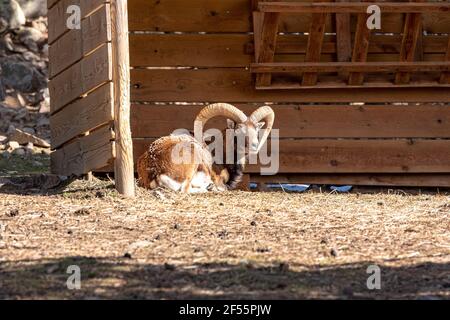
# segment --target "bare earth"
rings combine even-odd
[[[450,197],[448,193],[408,194],[401,191],[341,194],[314,192],[296,194],[280,192],[260,193],[235,192],[231,193],[188,196],[164,192],[150,192],[140,189],[136,200],[123,199],[116,194],[111,183],[95,180],[91,182],[76,181],[53,195],[20,194],[19,189],[0,192],[0,299],[36,299],[73,298],[89,299],[122,298],[132,299],[213,298],[333,298],[370,298],[450,299]],[[73,291],[66,288],[67,267],[74,264],[81,268],[82,289]],[[367,289],[367,267],[375,263],[381,267],[381,290],[371,291]]]

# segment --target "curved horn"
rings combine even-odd
[[[267,140],[269,135],[272,130],[275,118],[275,114],[272,108],[268,106],[263,106],[258,109],[251,115],[250,119],[256,126],[263,119],[266,123],[266,128],[261,139],[258,147],[257,152],[259,152],[262,147]]]
[[[196,139],[200,141],[203,134],[204,127],[207,121],[217,116],[222,116],[232,120],[238,123],[247,122],[247,116],[243,112],[232,105],[224,103],[217,103],[209,105],[202,110],[198,115],[195,121],[194,126],[194,134]]]

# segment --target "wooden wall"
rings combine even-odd
[[[264,103],[272,103],[277,117],[275,128],[280,128],[280,173],[283,177],[263,178],[267,181],[305,182],[404,185],[450,185],[450,90],[446,88],[376,88],[342,89],[255,90],[254,76],[248,70],[254,59],[253,30],[252,16],[255,0],[193,0],[188,3],[184,0],[129,0],[132,106],[131,121],[136,157],[143,153],[148,144],[156,138],[180,128],[192,129],[194,117],[204,104],[215,102],[230,102],[240,107],[248,113]],[[382,30],[371,38],[367,61],[399,61],[405,16],[401,14],[384,14],[382,18]],[[303,61],[308,38],[301,33],[310,31],[311,16],[286,16],[280,23],[281,33],[277,48],[279,61]],[[423,29],[429,33],[420,38],[420,51],[424,61],[442,61],[446,59],[450,29],[450,14],[430,14],[423,17]],[[337,48],[335,31],[336,19],[329,15],[326,24],[326,34],[322,50],[321,61],[335,61]],[[258,173],[259,169],[255,166],[249,168],[249,172]],[[356,25],[356,16],[351,16],[351,26]],[[211,124],[219,126],[223,123],[217,120]]]
[[[102,0],[48,0],[50,75],[49,89],[51,98],[51,124],[52,146],[54,150],[51,157],[51,167],[53,173],[66,175],[75,174],[84,174],[111,164],[115,156],[114,137],[112,122],[114,118],[111,51],[111,30],[110,5],[108,1]],[[81,9],[82,18],[81,29],[67,29],[67,22],[68,16],[67,9],[71,5],[78,5]]]

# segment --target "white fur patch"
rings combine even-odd
[[[160,175],[158,178],[160,186],[165,187],[171,190],[176,191],[180,191],[182,186],[182,184],[174,180],[168,176],[166,175]]]

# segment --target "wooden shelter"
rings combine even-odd
[[[85,174],[92,171],[114,171],[118,190],[129,197],[134,195],[133,163],[153,140],[181,128],[191,129],[196,114],[206,103],[231,102],[248,113],[263,104],[270,103],[276,112],[276,128],[280,129],[280,172],[276,177],[260,176],[258,166],[249,166],[248,171],[254,181],[410,186],[450,186],[450,3],[446,1],[334,1],[312,2],[304,1],[204,0],[48,0],[49,12],[50,74],[52,146],[52,172],[60,174]],[[67,7],[76,4],[81,10],[81,29],[67,29]],[[381,10],[381,29],[371,31],[367,26],[369,5],[377,5]]]

